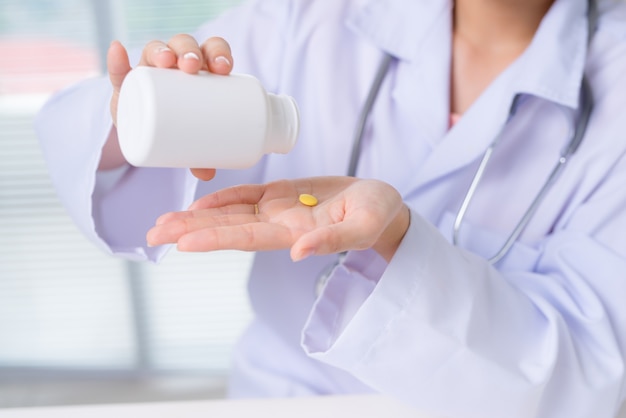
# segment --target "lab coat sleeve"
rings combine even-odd
[[[167,211],[179,209],[192,201],[195,183],[184,170],[144,169],[128,168],[112,187],[98,187],[96,170],[99,163],[102,148],[108,137],[112,125],[109,107],[111,88],[107,80],[103,78],[86,80],[57,94],[47,102],[37,116],[36,129],[53,184],[61,201],[81,231],[97,245],[105,251],[122,255],[132,259],[156,259],[163,253],[163,249],[147,248],[145,244],[145,233],[159,215]],[[105,180],[111,174],[104,173]]]
[[[64,206],[81,231],[105,251],[130,258],[158,260],[165,252],[165,247],[151,248],[146,246],[145,234],[159,215],[169,211],[184,210],[193,200],[196,194],[197,182],[186,169],[128,168],[121,173],[96,173],[102,148],[113,126],[109,110],[111,87],[106,76],[84,81],[54,95],[39,112],[36,122],[36,128],[53,183]],[[250,2],[201,27],[194,36],[201,42],[210,36],[222,36],[230,42],[237,62],[237,71],[255,74],[270,89],[277,89],[280,58],[280,28],[285,24],[289,9],[282,1],[271,0]],[[259,181],[264,166],[261,162],[257,167],[249,170],[228,173],[220,172],[214,181],[210,182],[213,190],[233,183]],[[204,186],[204,193],[210,189]]]
[[[420,408],[463,417],[614,417],[624,399],[624,380],[626,349],[626,241],[623,234],[626,229],[626,198],[622,190],[626,171],[626,162],[624,157],[590,199],[578,208],[566,226],[548,237],[532,271],[499,271],[477,256],[451,245],[438,229],[413,212],[409,229],[394,257],[388,265],[379,259],[378,274],[372,274],[371,254],[355,252],[350,254],[331,277],[313,309],[303,332],[303,346],[310,356],[345,370],[380,392],[392,395]]]

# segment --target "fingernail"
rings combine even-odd
[[[156,54],[157,53],[160,53],[168,51],[172,51],[171,50],[169,47],[165,46],[160,46],[155,49]]]
[[[296,262],[301,261],[315,254],[315,250],[313,249],[306,249],[308,250],[304,250],[298,254],[293,258],[293,261]]]
[[[214,63],[219,64],[225,64],[229,66],[231,65],[231,63],[229,59],[224,56],[219,56],[214,59]]]
[[[196,53],[192,52],[188,52],[183,55],[184,60],[185,59],[191,59],[199,61],[200,59],[198,55]]]

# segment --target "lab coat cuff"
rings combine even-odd
[[[125,164],[114,169],[106,170],[101,170],[96,172],[96,180],[93,195],[94,198],[105,195],[109,192],[113,190],[118,183],[125,175],[131,167],[130,164]]]
[[[109,107],[111,92],[110,83],[104,77],[85,80],[51,97],[44,105],[35,120],[35,127],[52,182],[62,203],[81,231],[101,248],[106,250],[106,243],[97,235],[92,217],[92,196],[96,181],[95,171],[100,159],[100,150],[108,137],[112,125]],[[75,109],[80,109],[78,115]]]
[[[149,168],[135,169],[131,168],[118,183],[114,189],[98,199],[94,198],[94,218],[97,232],[107,244],[110,252],[116,255],[135,260],[147,260],[157,262],[165,255],[171,246],[147,247],[146,233],[154,225],[157,218],[166,212],[185,210],[194,199],[198,181],[186,169],[173,169]]]
[[[406,274],[407,260],[415,267],[415,255],[420,252],[419,245],[428,239],[417,240],[420,236],[424,237],[423,226],[412,221],[411,226],[389,265],[374,251],[351,252],[340,266],[335,269],[313,308],[302,333],[302,346],[308,355],[335,366],[350,371],[358,368],[361,361],[380,338],[384,336],[393,318],[401,314],[416,292],[420,282],[409,278],[415,276]],[[412,219],[420,218],[418,214],[412,214]]]

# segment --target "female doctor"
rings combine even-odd
[[[286,396],[380,392],[424,410],[447,417],[615,417],[626,397],[626,4],[618,0],[466,0],[410,1],[396,0],[259,0],[249,2],[200,28],[194,37],[179,35],[167,41],[147,44],[137,64],[176,68],[193,74],[203,68],[222,74],[230,73],[236,56],[237,71],[257,75],[269,91],[292,95],[300,105],[302,127],[298,144],[289,155],[270,155],[251,170],[235,171],[188,170],[131,168],[119,152],[114,125],[119,87],[130,66],[124,47],[114,42],[109,52],[109,79],[88,80],[56,95],[39,114],[38,130],[53,181],[74,220],[94,242],[108,252],[135,259],[158,260],[165,252],[163,244],[176,242],[181,250],[202,251],[229,248],[260,251],[255,258],[248,287],[255,318],[233,354],[232,396]],[[299,193],[315,194],[320,203],[312,208],[297,202]]]

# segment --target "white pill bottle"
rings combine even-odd
[[[244,74],[218,75],[207,72],[192,75],[179,70],[140,66],[132,70],[125,78],[120,93],[117,115],[117,131],[122,153],[131,165],[142,167],[163,167],[241,169],[250,167],[257,163],[265,153],[288,153],[296,143],[299,129],[299,116],[295,101],[289,96],[268,93],[256,78]]]

